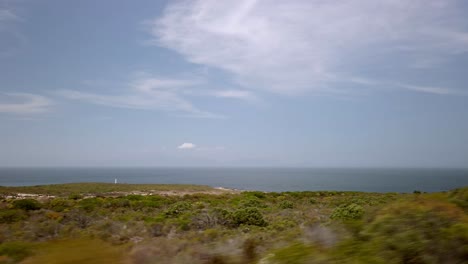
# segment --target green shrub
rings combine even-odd
[[[243,195],[249,197],[253,197],[261,199],[266,198],[266,193],[259,191],[247,191],[249,192],[244,192]]]
[[[80,207],[85,210],[85,211],[90,212],[94,211],[97,207],[101,207],[103,204],[103,199],[101,198],[95,197],[97,198],[89,198],[83,199],[79,201],[79,207]]]
[[[261,202],[256,198],[249,198],[241,201],[240,200],[239,206],[242,207],[246,208],[247,207],[256,207],[263,208],[267,206]]]
[[[69,221],[71,222],[75,222],[78,227],[82,229],[84,229],[88,227],[91,223],[93,220],[93,218],[92,218],[85,213],[87,212],[77,209],[73,209],[66,214],[64,218],[65,222]]]
[[[166,210],[165,210],[164,214],[168,217],[174,217],[178,216],[184,212],[190,210],[191,208],[191,204],[187,202],[181,201],[173,204]]]
[[[179,230],[186,231],[190,230],[191,220],[187,218],[183,217],[176,219],[175,223],[177,226]]]
[[[75,193],[71,194],[70,194],[68,198],[72,200],[78,200],[83,199],[83,195]]]
[[[468,187],[464,188],[456,189],[449,193],[449,201],[457,205],[465,210],[465,212],[468,212]]]
[[[294,207],[294,203],[290,201],[286,200],[282,201],[279,205],[279,208],[284,209],[292,209]]]
[[[26,219],[27,217],[26,213],[22,210],[16,209],[3,209],[1,210],[0,211],[0,223],[11,223]]]
[[[0,244],[0,256],[7,256],[13,260],[14,262],[18,262],[22,260],[31,255],[32,255],[33,251],[32,245],[28,243],[20,242],[8,242]]]
[[[228,227],[233,225],[233,220],[232,213],[225,209],[221,208],[213,208],[211,211],[210,215],[215,219],[216,223],[221,225],[228,226]]]
[[[203,202],[199,201],[198,201],[194,203],[195,208],[198,209],[202,209],[206,207],[206,206]]]
[[[397,203],[389,206],[381,210],[376,217],[366,228],[363,232],[367,239],[376,249],[381,255],[385,255],[392,259],[394,263],[464,263],[468,254],[468,220],[463,211],[458,207],[452,204],[438,201],[421,199],[416,201]]]
[[[168,201],[158,196],[143,196],[139,195],[130,199],[130,207],[135,210],[150,210],[154,208],[160,208],[164,207],[164,205],[168,203]],[[142,197],[143,199],[136,198],[138,197]],[[125,197],[128,198],[128,196]]]
[[[290,220],[280,220],[273,222],[270,226],[269,224],[269,228],[278,231],[283,231],[290,228],[296,227],[297,225],[294,221]]]
[[[68,208],[70,208],[73,204],[75,202],[65,199],[61,198],[58,198],[51,200],[48,206],[49,206],[49,208],[57,212],[61,212]]]
[[[141,195],[137,195],[132,194],[128,195],[127,194],[126,199],[127,199],[131,201],[139,201],[144,200],[145,197]]]
[[[234,224],[238,226],[241,225],[267,226],[267,222],[264,220],[263,216],[257,208],[243,208],[245,209],[240,209],[234,212],[233,215]]]
[[[32,210],[39,210],[41,207],[41,205],[37,200],[33,199],[20,199],[22,200],[17,200],[13,201],[13,207],[17,209],[21,209],[29,211]]]
[[[124,198],[113,198],[112,200],[111,198],[107,204],[105,204],[105,207],[112,208],[117,208],[130,207],[131,204],[129,199]]]
[[[345,204],[340,206],[335,209],[331,215],[331,219],[349,220],[360,219],[364,214],[364,210],[362,206],[352,203],[354,204],[345,205]]]

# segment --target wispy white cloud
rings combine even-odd
[[[427,86],[421,85],[416,85],[405,83],[400,83],[389,81],[385,81],[359,77],[353,77],[346,80],[348,81],[357,84],[366,86],[370,86],[379,88],[384,89],[391,89],[396,90],[394,89],[403,90],[401,89],[412,91],[414,92],[427,93],[438,95],[455,95],[464,96],[468,95],[468,92],[463,90],[444,87]]]
[[[0,9],[0,23],[3,22],[8,21],[12,21],[19,20],[19,17],[10,10],[8,9]]]
[[[146,78],[140,78],[134,81],[132,85],[136,90],[149,93],[156,92],[163,90],[167,91],[170,90],[174,91],[183,88],[189,87],[195,85],[200,82],[195,80],[177,79],[170,79],[160,78],[148,77]]]
[[[51,100],[43,96],[34,94],[26,93],[4,93],[2,97],[0,93],[0,99],[2,99],[0,102],[0,113],[23,114],[31,114],[40,113],[48,111],[51,105]]]
[[[213,94],[215,97],[226,98],[239,99],[246,100],[250,100],[254,99],[254,96],[252,92],[244,90],[216,90],[218,91],[214,91]]]
[[[17,24],[23,20],[11,9],[1,7],[2,2],[0,1],[0,58],[5,57],[11,56],[19,49],[23,46],[26,41],[26,37],[17,29]]]
[[[441,57],[450,56],[468,51],[468,20],[462,9],[458,7],[460,1],[454,0],[441,1],[433,0],[401,0],[317,1],[301,0],[276,2],[249,0],[233,1],[199,0],[197,1],[171,1],[161,18],[156,19],[150,23],[153,43],[179,52],[190,62],[223,70],[233,75],[239,84],[247,88],[259,88],[281,93],[293,93],[303,91],[327,92],[332,88],[328,83],[333,82],[343,74],[349,76],[354,75],[355,69],[364,66],[380,67],[383,57],[401,58],[390,62],[395,68],[406,69],[415,66],[430,67],[437,64]]]
[[[464,96],[468,95],[468,92],[460,89],[454,89],[445,87],[441,87],[422,85],[417,85],[405,83],[396,82],[381,80],[372,79],[360,77],[352,77],[347,79],[347,81],[357,84],[366,86],[370,86],[382,89],[390,89],[407,90],[415,92],[435,94],[438,95],[457,95]]]
[[[468,95],[468,92],[459,90],[451,89],[443,87],[423,86],[416,85],[402,84],[397,84],[399,87],[413,91],[418,92],[428,93],[440,95]]]
[[[175,115],[184,117],[205,118],[224,118],[224,116],[206,111],[201,110],[192,104],[187,95],[193,93],[192,87],[200,82],[196,80],[159,78],[145,76],[135,79],[128,84],[125,90],[120,93],[115,94],[86,92],[75,90],[61,90],[56,93],[66,98],[83,101],[89,103],[106,106],[122,108],[145,110],[160,110],[170,112]]]
[[[184,143],[180,145],[176,148],[181,149],[192,149],[196,148],[196,145],[192,143]]]

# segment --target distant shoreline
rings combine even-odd
[[[58,196],[64,196],[68,195],[79,194],[86,198],[90,198],[99,196],[106,197],[118,197],[132,195],[140,195],[144,196],[151,195],[174,196],[180,196],[198,194],[210,194],[215,195],[240,193],[241,190],[232,189],[221,187],[214,187],[199,185],[167,184],[135,184],[119,183],[115,184],[109,183],[94,183],[85,182],[81,183],[58,184],[25,186],[0,186],[0,194],[6,198],[15,199],[31,198],[38,199],[54,198]]]
[[[232,189],[223,187],[215,187],[200,185],[168,184],[153,184],[101,183],[97,182],[93,183],[87,182],[81,183],[53,184],[46,185],[24,186],[0,186],[0,195],[7,199],[23,199],[27,198],[38,199],[50,199],[58,197],[64,197],[72,195],[80,195],[84,198],[105,197],[120,197],[132,195],[137,195],[146,196],[150,195],[173,196],[178,196],[202,194],[214,195],[233,194],[237,194],[243,192],[258,192],[269,193],[264,191]],[[325,190],[319,191],[299,191],[297,192],[336,193],[382,193],[380,194],[391,193],[396,194],[399,192],[376,192],[354,191]],[[418,190],[414,190],[415,193],[424,193]]]

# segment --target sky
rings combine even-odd
[[[236,1],[204,0],[181,1],[71,0],[0,0],[0,166],[235,166],[341,167],[468,167],[468,1],[460,0],[290,0],[242,0]]]

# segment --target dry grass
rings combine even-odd
[[[22,264],[42,264],[46,263],[50,264],[81,263],[93,264],[110,263],[124,263],[124,256],[126,252],[126,248],[123,246],[113,246],[102,241],[98,240],[78,239],[80,240],[70,240],[49,242],[42,244],[38,250],[38,254],[23,261]]]

